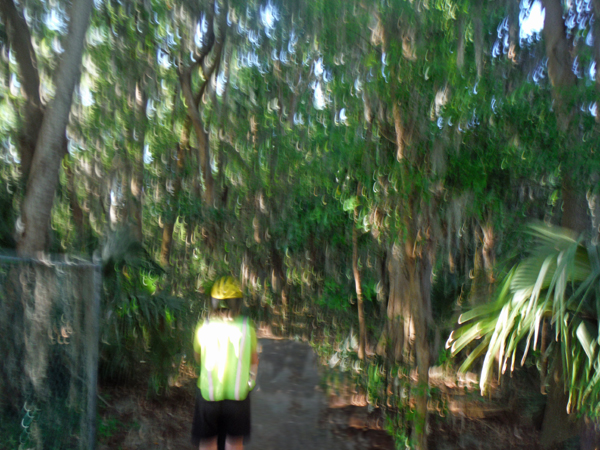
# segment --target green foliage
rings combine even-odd
[[[404,450],[414,448],[414,446],[411,442],[410,436],[408,434],[404,422],[409,417],[403,417],[399,413],[386,415],[384,426],[389,435],[393,437],[397,450]]]
[[[370,364],[367,369],[367,390],[366,390],[370,403],[376,405],[385,404],[386,396],[386,390],[387,388],[386,383],[385,368],[378,364]]]
[[[0,414],[2,414],[0,422],[0,447],[8,449],[18,448],[19,444],[19,439],[23,431],[20,425],[20,420],[12,412],[2,411]]]
[[[348,297],[344,295],[344,291],[340,291],[340,286],[332,280],[327,280],[325,284],[322,295],[317,299],[316,304],[320,307],[328,308],[334,311],[346,311],[349,307]]]
[[[110,417],[98,417],[97,431],[98,439],[102,440],[106,440],[113,436],[113,435],[117,433],[121,425],[118,418],[108,416]]]
[[[512,370],[519,358],[522,366],[530,349],[537,350],[541,342],[541,336],[544,320],[551,325],[558,357],[562,359],[563,374],[565,385],[569,392],[569,408],[597,415],[597,400],[600,390],[600,372],[597,367],[598,329],[599,320],[597,281],[600,276],[600,254],[597,245],[585,243],[566,230],[538,225],[532,227],[532,233],[538,242],[528,257],[519,263],[507,273],[498,289],[497,297],[493,302],[476,307],[463,313],[458,322],[463,325],[453,332],[448,341],[454,356],[472,343],[479,341],[476,347],[471,350],[460,370],[466,370],[478,357],[485,355],[481,375],[480,385],[483,393],[493,374],[493,368],[496,358],[498,362],[497,373],[504,373],[508,366]],[[551,357],[553,347],[550,346],[543,357]],[[525,341],[525,348],[520,350],[520,344]]]
[[[179,327],[190,322],[184,300],[168,294],[166,290],[158,288],[162,281],[166,282],[163,269],[150,258],[141,245],[126,234],[117,234],[112,238],[119,243],[109,242],[105,245],[104,291],[102,339],[101,372],[108,379],[127,380],[142,372],[145,364],[150,370],[148,381],[149,391],[154,395],[159,395],[168,388],[168,377],[174,373],[174,362],[181,358],[185,350],[187,338],[177,331]],[[115,252],[110,252],[111,248],[119,249]]]

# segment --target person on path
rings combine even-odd
[[[193,342],[196,360],[200,362],[200,374],[197,385],[196,401],[192,429],[192,443],[201,450],[217,450],[218,436],[225,436],[225,450],[242,450],[245,439],[249,438],[251,429],[250,416],[250,392],[255,384],[258,361],[256,331],[248,318],[240,315],[242,300],[242,292],[238,283],[233,277],[227,276],[216,281],[211,291],[211,311],[207,319],[198,323]]]

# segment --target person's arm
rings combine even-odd
[[[256,350],[255,349],[251,356],[250,377],[254,384],[256,383],[257,371],[259,361],[258,354]]]
[[[256,386],[257,372],[259,360],[257,348],[258,346],[255,328],[251,326],[251,352],[250,371],[250,375],[251,385]]]

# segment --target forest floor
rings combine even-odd
[[[252,394],[253,433],[246,450],[305,449],[391,450],[395,448],[393,440],[383,429],[384,421],[381,412],[327,397],[323,389],[317,357],[308,344],[289,340],[259,339],[261,353],[257,386]],[[163,400],[149,400],[146,396],[146,385],[142,384],[138,387],[102,387],[100,391],[101,400],[99,404],[101,413],[98,429],[99,450],[117,449],[124,450],[150,449],[191,450],[190,435],[196,381],[190,376],[184,376]],[[472,397],[458,396],[458,400],[449,400],[444,417],[432,413],[429,425],[430,448],[439,450],[472,449],[509,449],[538,450],[538,433],[532,424],[500,407],[488,417],[481,416],[481,401],[465,401]]]

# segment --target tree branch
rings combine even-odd
[[[212,201],[212,173],[209,165],[210,159],[208,145],[208,137],[204,130],[204,124],[196,105],[194,96],[192,92],[191,81],[191,74],[189,69],[179,73],[180,82],[186,103],[188,116],[191,120],[198,140],[200,162],[205,184],[205,200]],[[209,80],[204,82],[202,90]]]
[[[204,79],[199,91],[195,97],[193,93],[191,75],[195,65],[187,69],[183,69],[178,71],[182,92],[187,105],[187,110],[188,116],[191,121],[198,140],[199,150],[199,157],[205,185],[205,200],[208,204],[212,204],[213,198],[213,189],[214,185],[210,163],[210,152],[207,133],[204,130],[204,123],[198,109],[211,78],[214,73],[220,66],[224,44],[224,35],[218,40],[213,40],[211,44],[197,64],[202,68]],[[205,70],[203,64],[205,58],[210,52],[215,55],[213,63]],[[210,35],[214,38],[214,34],[210,31]]]
[[[40,84],[36,55],[32,43],[30,31],[23,15],[17,9],[13,0],[0,0],[0,12],[6,25],[9,42],[14,51],[20,74],[22,90],[25,100],[24,126],[19,137],[19,150],[21,158],[21,170],[23,179],[27,181],[39,132],[39,126],[43,119],[44,111],[39,92]]]
[[[7,32],[11,45],[15,51],[16,55],[16,59],[21,73],[21,82],[25,96],[27,101],[41,107],[41,102],[39,92],[40,81],[37,66],[37,59],[34,51],[28,26],[22,14],[16,8],[12,0],[0,0],[0,11],[7,26]]]

